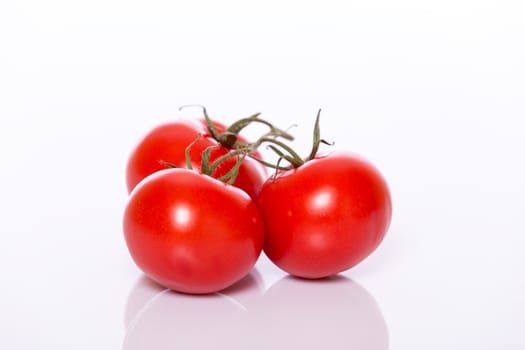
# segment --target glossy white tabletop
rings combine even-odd
[[[144,2],[108,1],[73,2],[20,0],[0,3],[0,345],[1,349],[383,349],[525,349],[525,140],[525,10],[520,1],[443,1],[432,3],[416,1],[307,2],[159,1]],[[127,196],[124,179],[125,163],[133,144],[153,125],[184,116],[201,116],[198,108],[179,112],[178,106],[190,103],[206,104],[211,115],[227,123],[258,111],[284,128],[294,124],[298,150],[307,153],[316,111],[322,106],[322,137],[335,142],[334,149],[350,149],[367,157],[381,170],[391,187],[394,207],[393,221],[385,240],[367,260],[337,277],[317,282],[289,278],[262,255],[252,273],[238,284],[216,295],[194,297],[166,291],[146,279],[133,263],[124,244],[121,222]]]

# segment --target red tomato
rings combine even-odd
[[[368,162],[353,154],[335,152],[323,157],[318,157],[293,170],[281,172],[275,177],[270,177],[262,187],[257,201],[266,225],[266,233],[264,249],[267,256],[278,266],[290,274],[306,278],[320,278],[332,275],[351,268],[369,255],[381,242],[389,226],[392,213],[390,193],[385,181],[377,169]]]
[[[133,190],[124,213],[123,225],[125,238],[130,254],[139,268],[149,277],[167,288],[186,293],[211,293],[224,289],[247,275],[255,263],[262,249],[264,232],[264,225],[257,207],[247,194],[239,189],[193,171],[185,169],[166,169],[149,176]]]
[[[166,167],[158,162],[162,160],[171,163],[178,167],[186,168],[185,150],[188,145],[197,139],[199,134],[204,136],[198,142],[193,145],[190,152],[193,165],[199,170],[202,160],[201,156],[203,151],[210,146],[218,146],[211,153],[211,162],[216,159],[228,153],[229,149],[220,145],[209,133],[204,120],[180,120],[158,126],[149,132],[138,144],[132,152],[129,158],[126,171],[127,186],[129,193],[143,179],[147,176]],[[253,198],[266,178],[266,168],[255,160],[246,156],[241,166],[234,185],[248,193]],[[218,178],[228,172],[236,162],[236,158],[231,158],[222,164],[211,176]],[[223,132],[226,128],[221,123],[213,122],[219,132]],[[239,137],[239,141],[246,142],[243,138]],[[261,157],[256,152],[255,157]]]

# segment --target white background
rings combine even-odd
[[[85,349],[224,348],[297,348],[301,342],[305,348],[408,349],[521,349],[525,348],[525,237],[525,140],[525,11],[521,1],[448,0],[436,1],[183,1],[18,1],[0,2],[0,345],[2,349]],[[212,117],[228,122],[258,112],[283,128],[296,123],[297,148],[306,153],[317,108],[322,108],[322,136],[336,143],[335,147],[360,153],[377,165],[390,184],[394,206],[393,222],[383,244],[366,260],[335,280],[307,283],[288,278],[262,256],[253,273],[238,286],[219,295],[197,298],[167,293],[147,281],[131,261],[123,241],[121,218],[127,195],[123,176],[127,157],[137,140],[154,125],[183,116],[201,116],[197,109],[178,112],[178,106],[190,103],[206,104]]]

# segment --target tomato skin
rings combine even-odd
[[[216,292],[231,285],[249,273],[261,252],[264,238],[264,225],[258,209],[253,201],[246,193],[239,189],[193,171],[185,169],[166,169],[151,175],[145,179],[132,191],[124,215],[123,225],[126,244],[133,259],[137,265],[147,276],[166,287],[179,292],[199,294]]]
[[[296,169],[282,172],[275,177],[270,177],[263,186],[257,199],[257,203],[265,220],[266,230],[264,252],[276,265],[292,275],[307,278],[322,278],[347,270],[361,261],[374,251],[383,239],[391,221],[392,207],[390,194],[386,181],[375,167],[365,160],[354,154],[341,152],[334,152],[326,156],[309,161]]]
[[[200,170],[202,159],[202,152],[210,146],[218,146],[211,153],[211,162],[231,151],[227,148],[222,146],[210,136],[205,120],[189,120],[182,119],[172,122],[163,124],[156,127],[143,137],[133,150],[128,160],[126,171],[126,180],[129,193],[143,179],[149,175],[160,170],[166,169],[166,166],[158,163],[162,160],[173,164],[181,168],[186,168],[186,162],[185,151],[188,145],[197,139],[199,134],[203,136],[192,148],[190,153],[193,167]],[[242,189],[254,198],[267,176],[265,167],[253,159],[246,157],[239,170],[234,186]],[[227,173],[236,162],[236,158],[231,158],[222,164],[211,176],[218,178]],[[226,127],[220,123],[213,122],[219,132],[225,131]],[[239,137],[240,141],[247,142],[243,138]],[[261,157],[257,152],[254,156]]]

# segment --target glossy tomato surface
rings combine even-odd
[[[222,146],[210,135],[204,120],[186,120],[182,119],[158,126],[145,135],[136,146],[129,157],[126,170],[126,178],[128,193],[144,178],[153,173],[167,168],[159,162],[162,161],[169,162],[181,168],[186,168],[185,150],[191,143],[197,139],[199,134],[204,136],[192,146],[190,154],[193,166],[200,171],[202,160],[202,152],[210,146],[216,146],[211,153],[211,162],[231,151],[227,148]],[[234,185],[248,193],[253,198],[266,178],[266,171],[265,167],[253,159],[246,157],[241,166]],[[237,158],[231,158],[216,169],[212,176],[218,178],[228,172],[236,162]],[[226,129],[224,125],[214,121],[217,131],[222,132]],[[246,142],[246,140],[239,136],[239,141]],[[255,157],[261,157],[256,152]]]
[[[165,287],[181,292],[190,293],[212,293],[228,287],[248,274],[259,256],[263,245],[264,225],[258,209],[249,196],[241,190],[204,175],[185,169],[166,169],[158,172],[146,178],[132,192],[125,210],[123,224],[125,239],[130,253],[137,266],[149,277]]]
[[[349,153],[335,152],[326,156],[317,158],[308,162],[296,169],[282,172],[275,177],[270,177],[262,187],[257,202],[266,224],[266,234],[264,252],[275,264],[290,274],[306,278],[321,278],[347,270],[367,257],[381,242],[389,226],[392,213],[391,197],[387,184],[382,176],[374,166],[359,156]]]

